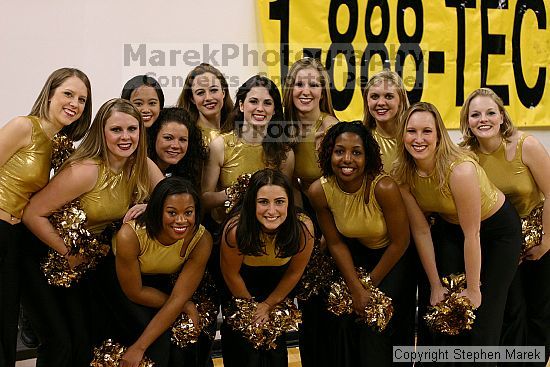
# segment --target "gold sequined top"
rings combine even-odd
[[[391,172],[393,164],[397,157],[396,150],[396,138],[392,138],[381,135],[376,129],[372,130],[374,139],[376,140],[380,147],[381,157],[384,171]]]
[[[164,245],[157,240],[150,238],[147,233],[145,226],[137,224],[134,220],[127,222],[135,232],[139,242],[139,250],[138,261],[140,265],[140,272],[143,274],[173,274],[179,271],[203,235],[205,230],[204,226],[200,225],[191,239],[185,251],[184,256],[181,256],[181,250],[185,242],[184,238],[170,245]],[[116,236],[113,242],[113,251],[116,255]]]
[[[234,184],[239,176],[246,173],[254,173],[259,170],[266,168],[264,157],[263,148],[261,144],[250,144],[237,137],[234,132],[222,134],[224,141],[224,160],[219,179],[220,187],[220,191]]]
[[[332,214],[339,233],[346,237],[358,239],[362,244],[372,249],[378,249],[386,247],[390,242],[385,220],[384,215],[376,199],[374,191],[379,180],[389,175],[384,174],[380,174],[372,181],[368,194],[368,203],[365,203],[366,177],[359,189],[353,193],[344,192],[339,186],[336,180],[335,176],[325,177],[323,176],[320,181],[330,210]]]
[[[213,140],[220,135],[220,130],[218,129],[211,128],[207,127],[199,126],[200,130],[201,130],[203,142],[206,147],[208,148],[212,140]]]
[[[98,161],[95,161],[99,168],[98,178],[96,183],[92,190],[82,195],[80,198],[81,205],[87,216],[87,229],[94,234],[99,234],[111,223],[124,217],[130,206],[132,194],[132,190],[128,186],[128,179],[124,175],[124,171],[117,173],[112,172],[108,166]]]
[[[34,116],[27,116],[32,123],[32,128],[31,143],[25,147],[21,148],[14,154],[9,159],[4,165],[0,167],[0,208],[14,217],[18,218],[22,217],[23,210],[29,201],[31,195],[40,190],[48,183],[51,166],[52,145],[52,141],[45,133],[42,128],[38,117]]]
[[[541,204],[544,198],[543,194],[539,189],[529,169],[522,161],[522,149],[523,143],[527,135],[523,134],[517,142],[515,157],[510,161],[507,160],[505,154],[505,144],[504,140],[495,152],[488,154],[477,152],[480,164],[486,172],[491,181],[504,193],[514,206],[522,218],[528,215],[533,209]]]
[[[307,187],[321,176],[321,170],[318,161],[318,152],[315,145],[315,135],[321,126],[324,119],[327,115],[326,113],[322,113],[311,129],[306,130],[304,136],[302,136],[300,140],[294,147],[295,164],[294,169],[294,177],[299,178],[304,185],[304,187]]]
[[[286,264],[290,261],[292,257],[280,258],[282,257],[277,257],[275,243],[276,234],[272,235],[268,235],[262,232],[261,232],[260,236],[263,246],[265,254],[260,256],[256,256],[244,255],[243,262],[244,265],[257,267],[264,266],[281,266]],[[298,219],[301,223],[309,219],[305,214],[300,213],[298,215]]]
[[[490,181],[485,172],[475,160],[467,156],[463,156],[452,163],[446,177],[442,192],[438,187],[439,182],[436,182],[433,174],[427,177],[422,177],[417,174],[414,179],[414,185],[411,185],[411,191],[422,211],[426,213],[436,213],[440,214],[442,218],[451,223],[459,224],[458,216],[456,206],[449,185],[449,177],[453,169],[456,165],[466,161],[473,163],[475,166],[479,182],[481,198],[481,217],[484,218],[492,211],[498,200],[498,190],[494,184]]]

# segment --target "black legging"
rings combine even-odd
[[[0,221],[0,295],[1,299],[0,304],[0,366],[12,367],[15,366],[16,354],[16,347],[19,307],[19,283],[18,270],[19,248],[21,244],[21,235],[23,228],[22,224],[11,225],[1,220]]]
[[[20,271],[21,283],[21,303],[30,322],[40,341],[36,363],[37,367],[88,367],[92,357],[88,319],[89,317],[87,297],[88,291],[88,286],[84,280],[67,288],[48,285],[45,277],[40,268],[40,262],[46,255],[48,247],[28,232],[26,232],[26,240],[22,242],[22,251]]]
[[[434,335],[434,342],[441,345],[461,345],[498,346],[499,342],[505,306],[508,290],[516,271],[519,259],[521,240],[521,224],[516,211],[509,202],[505,201],[502,207],[491,217],[481,222],[480,232],[481,254],[481,285],[482,303],[475,313],[476,318],[471,332],[457,337],[444,337],[440,335]],[[454,273],[461,273],[465,272],[464,259],[464,237],[461,227],[438,218],[432,229],[433,239],[437,265],[440,276],[444,276]]]

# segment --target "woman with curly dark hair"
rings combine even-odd
[[[353,366],[364,366],[368,365],[387,366],[392,364],[392,347],[393,319],[383,332],[374,331],[365,324],[355,322],[357,316],[363,315],[372,295],[362,285],[356,272],[356,267],[362,267],[369,273],[373,284],[393,299],[394,304],[399,303],[404,280],[408,275],[402,259],[409,242],[409,228],[406,210],[397,185],[393,179],[383,172],[379,146],[366,126],[358,122],[339,122],[328,130],[320,148],[319,159],[323,176],[310,186],[309,194],[329,250],[351,294],[355,315],[337,317],[329,323],[326,336],[332,339],[324,346],[327,356],[326,365]]]
[[[254,317],[256,325],[261,325],[269,320],[271,311],[288,297],[300,279],[309,260],[313,246],[313,224],[307,216],[298,214],[288,179],[278,170],[264,169],[257,172],[251,177],[248,188],[240,204],[234,208],[225,224],[221,240],[221,268],[226,287],[230,296],[239,298],[254,299],[258,304]],[[224,323],[222,333],[223,362],[226,367],[241,366],[255,367],[260,366],[271,367],[288,365],[286,344],[284,336],[277,338],[277,348],[269,350],[255,349],[251,343]]]
[[[200,181],[201,170],[202,164],[206,158],[206,149],[203,144],[201,131],[192,121],[189,113],[182,108],[170,107],[162,110],[156,124],[149,128],[148,155],[157,165],[166,176],[171,175],[183,177],[189,179],[196,186]]]

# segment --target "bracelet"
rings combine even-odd
[[[264,302],[267,306],[268,304],[268,307],[272,308],[273,306],[266,301],[264,299],[263,304]]]
[[[70,251],[70,250],[68,247],[67,250],[64,254],[61,254],[62,257],[66,258]]]

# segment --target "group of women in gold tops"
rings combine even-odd
[[[516,130],[500,98],[486,87],[471,92],[460,112],[461,145],[454,144],[435,105],[423,101],[410,105],[401,77],[387,69],[372,76],[364,88],[364,120],[339,123],[332,108],[329,76],[319,61],[306,57],[292,64],[280,92],[275,82],[256,74],[239,87],[233,102],[223,73],[205,63],[190,71],[175,107],[165,107],[163,91],[155,79],[145,75],[135,76],[123,86],[122,96],[103,103],[92,122],[90,81],[82,71],[69,68],[58,69],[49,76],[28,116],[16,117],[0,128],[0,366],[14,366],[20,302],[40,341],[36,366],[76,367],[90,365],[93,347],[109,337],[128,345],[119,366],[138,366],[146,355],[159,366],[207,366],[212,340],[205,336],[184,349],[170,342],[170,327],[182,312],[198,323],[199,313],[192,299],[207,268],[217,282],[222,304],[234,297],[256,300],[254,321],[258,327],[268,322],[275,307],[293,296],[315,246],[332,258],[351,295],[353,315],[336,316],[328,312],[322,292],[298,303],[303,315],[299,339],[302,366],[384,366],[392,364],[392,345],[412,345],[416,344],[433,345],[535,345],[550,348],[550,249],[549,229],[550,158],[544,146],[533,136]],[[48,218],[77,198],[86,216],[86,229],[97,235],[114,222],[122,223],[105,258],[81,280],[67,288],[49,284],[40,267],[49,250],[58,253],[72,270],[90,259],[72,252]],[[454,337],[429,332],[421,319],[428,306],[443,301],[446,291],[440,277],[464,272],[468,283],[462,293],[476,308],[473,329]],[[287,366],[285,337],[278,338],[276,349],[257,349],[224,320],[221,331],[224,366]],[[373,285],[392,298],[395,315],[382,333],[356,321],[372,298],[361,282],[355,267],[367,269]],[[50,179],[53,137],[61,134],[81,143]],[[522,253],[522,222],[538,213],[542,218],[538,244]],[[235,199],[235,183],[251,173],[239,197]]]

